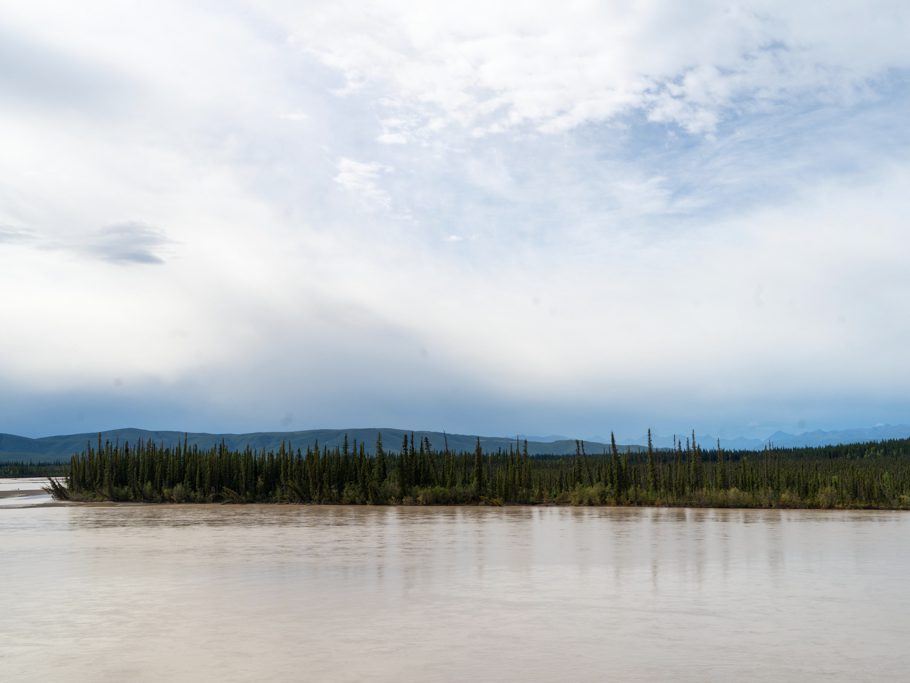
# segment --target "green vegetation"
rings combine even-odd
[[[6,478],[56,476],[64,476],[67,472],[69,468],[65,463],[55,462],[29,462],[13,461],[11,462],[0,462],[0,477]]]
[[[529,456],[526,445],[517,443],[506,451],[484,453],[478,441],[473,453],[431,449],[428,440],[417,441],[405,435],[400,451],[385,451],[380,434],[372,457],[361,443],[344,441],[341,447],[296,449],[284,444],[276,451],[231,451],[223,445],[205,450],[192,446],[161,447],[151,442],[117,445],[99,442],[70,459],[66,496],[74,500],[169,502],[396,504],[534,504],[832,508],[910,508],[910,440],[795,449],[771,449],[750,452],[701,449],[693,435],[672,449],[655,450],[650,444],[644,453],[621,453],[613,440],[609,452],[591,456],[580,441],[573,456]]]

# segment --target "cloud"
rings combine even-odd
[[[123,99],[138,95],[116,66],[96,62],[79,54],[31,39],[20,33],[12,32],[8,27],[0,30],[0,101],[20,107],[23,102],[38,102],[47,107],[66,107],[71,110],[87,112],[107,118]]]
[[[72,236],[62,240],[51,238],[26,229],[16,229],[0,226],[0,245],[4,244],[24,246],[41,250],[62,251],[120,264],[160,265],[166,263],[161,253],[174,242],[162,231],[139,222],[126,222],[107,226],[86,235]]]
[[[16,74],[0,111],[5,143],[0,165],[0,319],[16,334],[0,335],[0,395],[6,407],[0,430],[16,431],[15,420],[41,421],[40,405],[56,405],[48,430],[83,410],[87,430],[109,419],[180,428],[277,428],[288,413],[300,427],[380,423],[498,433],[641,433],[649,425],[662,432],[775,430],[796,414],[823,428],[854,419],[900,422],[910,370],[901,342],[910,332],[901,312],[910,284],[903,262],[910,151],[907,3],[685,3],[549,3],[438,5],[386,2],[370,4],[271,2],[260,4],[106,6],[95,11],[30,2],[0,9]],[[87,87],[56,88],[58,72]],[[117,321],[116,340],[98,320]]]
[[[165,263],[160,250],[172,243],[162,231],[139,222],[126,222],[107,226],[100,230],[87,241],[81,248],[85,253],[109,262],[119,264],[158,265]]]
[[[393,169],[385,165],[373,162],[361,162],[346,158],[339,158],[337,165],[337,172],[333,181],[352,194],[365,206],[372,206],[387,209],[391,208],[391,196],[379,186],[378,181],[382,175],[391,172]]]
[[[726,119],[776,106],[791,98],[814,102],[850,101],[874,92],[874,83],[894,68],[910,68],[910,51],[902,37],[910,22],[910,11],[903,3],[881,2],[874,6],[839,3],[829,12],[781,2],[757,2],[730,6],[708,1],[691,3],[571,3],[556,13],[549,3],[496,4],[473,2],[457,6],[424,5],[419,7],[393,2],[374,4],[369,12],[356,12],[345,2],[317,5],[300,20],[294,35],[296,44],[346,76],[346,93],[353,95],[375,86],[384,88],[386,139],[424,139],[442,126],[466,128],[481,136],[526,127],[546,132],[560,132],[590,122],[607,121],[639,110],[652,121],[674,124],[692,134],[711,133]]]
[[[7,226],[0,224],[0,244],[6,243],[11,244],[18,244],[30,242],[35,239],[35,235],[30,231],[24,229]]]
[[[290,112],[286,112],[279,114],[279,118],[283,120],[297,122],[302,122],[308,120],[309,116],[305,112],[299,111],[292,111]]]

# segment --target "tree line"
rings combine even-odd
[[[62,476],[66,474],[68,467],[65,463],[55,462],[8,461],[0,462],[0,477],[7,478],[33,477],[54,476]]]
[[[647,449],[640,453],[621,453],[613,437],[608,451],[590,455],[578,440],[574,456],[529,456],[526,441],[496,452],[483,452],[479,438],[473,453],[432,449],[429,440],[405,436],[399,450],[386,450],[379,434],[373,455],[355,441],[332,449],[315,445],[302,450],[283,443],[277,451],[231,450],[222,445],[205,449],[183,443],[169,448],[150,441],[119,444],[98,441],[70,459],[65,485],[53,490],[57,497],[78,500],[221,503],[420,504],[535,504],[854,508],[910,508],[910,439],[814,448],[769,448],[759,451],[726,451],[719,446],[704,450],[692,435],[669,449],[654,449],[649,433]]]

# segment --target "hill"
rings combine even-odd
[[[101,431],[102,440],[120,443],[152,440],[157,444],[171,446],[182,443],[185,437],[189,444],[205,449],[222,443],[232,450],[241,450],[248,446],[255,450],[277,450],[283,442],[297,448],[305,449],[317,443],[330,447],[341,446],[346,434],[351,445],[363,443],[368,453],[373,454],[377,436],[381,431],[385,450],[396,451],[400,449],[405,435],[412,432],[399,429],[385,428],[327,429],[286,432],[260,432],[241,434],[186,433],[177,431],[156,431],[131,428]],[[98,433],[77,434],[32,438],[0,433],[0,461],[60,462],[83,450],[88,442],[97,442]],[[419,441],[428,438],[433,449],[443,449],[447,440],[449,449],[456,452],[473,450],[478,437],[474,435],[451,434],[429,431],[414,431],[414,435]],[[575,453],[575,440],[560,439],[553,441],[527,441],[530,455],[562,455]],[[481,444],[485,452],[493,452],[516,445],[512,438],[480,436]],[[584,442],[587,453],[600,453],[609,448],[607,444],[596,442]],[[624,452],[641,450],[639,446],[620,446]]]

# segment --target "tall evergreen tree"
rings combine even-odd
[[[485,491],[483,457],[483,451],[481,445],[480,439],[478,436],[476,443],[474,455],[474,472],[473,485],[476,495],[481,496]]]
[[[647,434],[647,480],[648,490],[652,492],[656,491],[658,487],[657,478],[657,470],[654,455],[651,430],[649,427]]]

